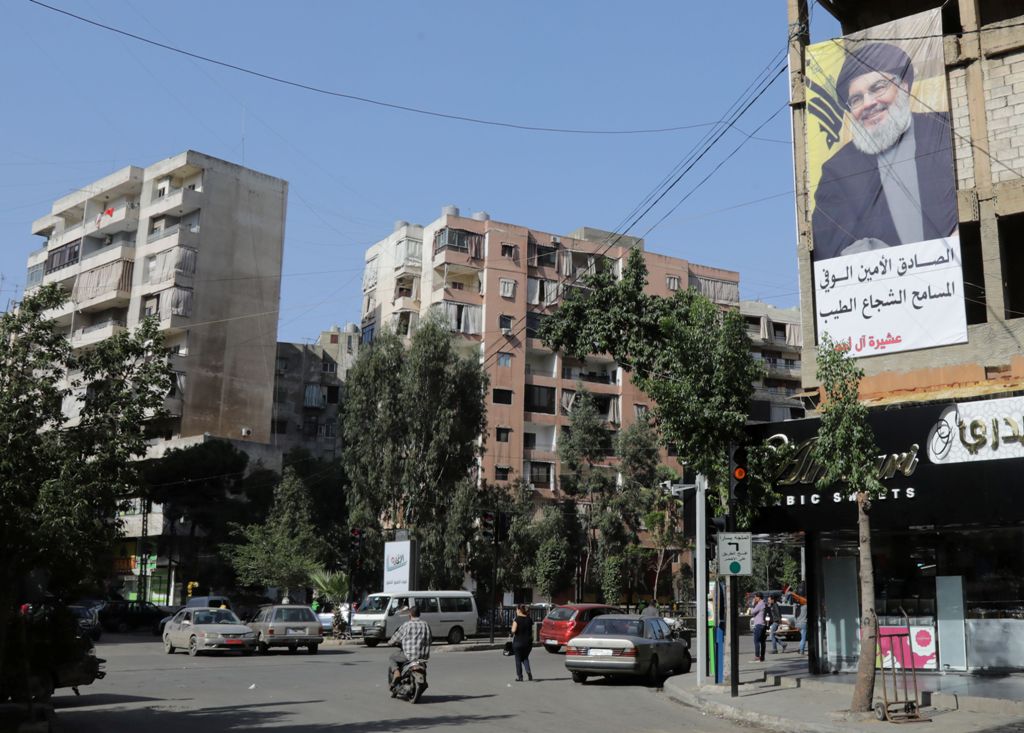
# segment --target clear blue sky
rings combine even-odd
[[[332,324],[358,320],[363,251],[390,232],[396,218],[427,224],[450,202],[466,212],[486,210],[496,219],[563,234],[584,225],[613,230],[695,145],[709,128],[643,135],[583,135],[531,132],[427,117],[293,89],[187,58],[104,31],[22,0],[7,0],[0,30],[0,57],[4,74],[0,148],[2,302],[21,296],[27,255],[42,244],[29,230],[54,199],[128,164],[143,166],[190,148],[288,179],[290,186],[278,340],[310,340]],[[314,86],[435,111],[534,126],[585,129],[647,129],[715,122],[786,44],[786,0],[716,2],[642,1],[411,2],[305,2],[89,0],[45,0],[55,6],[166,44]],[[741,297],[786,306],[798,304],[789,116],[784,109],[705,183],[647,236],[647,249],[741,272]],[[642,235],[745,138],[732,130],[629,234]],[[750,132],[786,104],[788,84],[784,73],[738,123]],[[818,7],[812,22],[812,41],[838,35],[836,24]]]

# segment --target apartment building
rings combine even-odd
[[[445,207],[438,219],[425,226],[399,221],[391,235],[367,249],[363,285],[362,340],[371,341],[378,328],[387,326],[404,335],[432,310],[443,315],[466,353],[479,356],[490,379],[486,449],[481,465],[482,477],[501,484],[523,476],[543,499],[558,496],[558,439],[569,422],[579,383],[593,395],[611,430],[626,428],[651,407],[650,400],[632,384],[629,374],[606,355],[576,360],[553,353],[535,336],[543,321],[555,310],[565,289],[582,286],[583,275],[605,270],[620,271],[631,248],[644,246],[639,238],[621,237],[611,247],[612,233],[586,227],[563,236],[492,220],[484,211],[463,217],[456,207]],[[669,296],[680,288],[697,288],[723,306],[737,307],[739,274],[644,251],[649,273],[649,293]]]
[[[758,422],[780,421],[804,417],[805,412],[801,398],[801,371],[802,335],[799,308],[780,308],[758,301],[740,301],[739,308],[747,327],[747,332],[752,342],[752,355],[765,371],[763,377],[755,383],[755,391],[750,408],[750,420]]]
[[[340,458],[341,450],[339,419],[342,408],[344,381],[357,356],[360,336],[358,325],[348,323],[343,329],[336,325],[321,333],[314,344],[278,343],[275,367],[273,419],[271,425],[271,442],[283,454],[295,448],[304,448],[315,458],[329,460]]]
[[[1024,6],[1007,0],[952,0],[943,4],[913,0],[821,0],[820,7],[840,21],[841,39],[808,38],[808,2],[788,0],[797,226],[804,364],[811,364],[823,333],[852,355],[866,374],[859,389],[879,451],[878,476],[885,490],[870,506],[875,598],[870,600],[882,627],[911,623],[914,667],[946,671],[1024,670],[1024,505],[1020,491],[1024,467],[1021,418],[1024,413],[1024,47]],[[806,539],[810,667],[826,673],[854,669],[859,653],[857,576],[856,506],[842,486],[819,489],[811,449],[821,423],[812,418],[751,428],[753,437],[789,441],[797,450],[776,481],[782,501],[760,514],[753,531],[798,533]],[[804,369],[801,383],[811,391],[819,388],[814,370]]]
[[[66,304],[51,315],[76,349],[83,349],[139,324],[145,317],[157,317],[176,379],[166,401],[167,418],[147,426],[151,434],[150,457],[212,438],[231,440],[245,451],[270,457],[277,324],[288,183],[283,180],[190,150],[145,167],[128,166],[54,201],[48,214],[32,223],[32,233],[45,239],[43,246],[29,255],[26,291],[55,282],[70,295]],[[140,574],[150,578],[143,596],[165,602],[179,586],[158,539],[145,543],[128,540],[118,553],[117,566],[127,598],[138,592]],[[128,536],[160,537],[166,529],[160,506],[138,507],[125,518]]]

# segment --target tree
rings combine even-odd
[[[283,465],[293,467],[309,490],[314,524],[318,533],[325,540],[327,554],[324,562],[330,567],[343,567],[349,542],[348,529],[348,509],[345,490],[346,482],[344,467],[340,459],[316,459],[305,448],[294,448],[283,456]]]
[[[305,586],[313,573],[321,564],[325,549],[323,541],[316,533],[311,514],[311,503],[308,490],[292,468],[288,468],[274,491],[274,501],[266,523],[234,526],[234,535],[241,542],[224,548],[222,552],[233,566],[240,582],[249,585],[271,586],[283,590],[282,595],[287,596],[292,588]]]
[[[350,489],[350,524],[367,528],[407,528],[419,542],[421,583],[431,587],[449,587],[462,584],[466,563],[465,543],[471,538],[475,515],[470,514],[472,482],[468,483],[482,448],[479,438],[485,431],[487,378],[477,359],[459,354],[449,329],[435,317],[421,321],[406,351],[400,338],[385,330],[359,356],[348,377],[343,433],[345,447],[344,462]]]
[[[871,709],[874,688],[877,630],[877,620],[873,612],[875,598],[871,546],[870,512],[872,501],[885,491],[878,478],[877,463],[878,449],[873,432],[867,422],[868,409],[858,398],[859,386],[864,373],[842,347],[837,347],[826,334],[822,336],[817,352],[817,377],[825,392],[817,438],[813,450],[813,460],[825,470],[817,482],[818,489],[824,490],[836,485],[844,485],[849,492],[855,494],[858,524],[859,572],[861,608],[861,633],[857,675],[851,706],[853,711],[867,711]]]
[[[682,289],[669,299],[644,293],[647,271],[642,251],[633,249],[619,281],[610,270],[585,278],[586,288],[570,288],[558,311],[543,324],[540,334],[546,344],[580,359],[592,353],[610,354],[622,368],[630,372],[633,383],[657,403],[653,413],[662,441],[677,448],[680,459],[708,477],[711,486],[724,492],[726,451],[730,442],[741,440],[755,380],[762,374],[751,355],[749,338],[741,315],[736,310],[725,311],[694,289]]]
[[[559,504],[545,506],[541,519],[533,526],[538,549],[530,566],[531,578],[534,588],[542,598],[546,598],[551,601],[555,593],[569,583],[571,564],[571,545],[568,537],[572,535],[569,524],[566,520],[566,512],[571,511],[575,517],[575,507],[571,504]]]
[[[97,583],[104,577],[108,555],[122,528],[116,514],[140,489],[137,460],[146,453],[146,425],[159,414],[172,381],[159,331],[149,319],[132,332],[123,332],[84,351],[74,352],[65,335],[47,315],[64,304],[67,296],[57,286],[45,286],[25,296],[16,311],[0,314],[0,440],[5,447],[0,453],[0,613],[0,669],[4,663],[6,634],[14,602],[46,591],[63,598]]]

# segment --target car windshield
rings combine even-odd
[[[275,620],[283,622],[298,622],[317,621],[316,617],[313,613],[311,609],[303,607],[294,607],[292,608],[279,608],[276,613]]]
[[[378,596],[366,597],[358,611],[372,613],[382,613],[388,608],[390,601],[390,596]]]
[[[548,615],[546,619],[553,621],[567,621],[572,619],[577,610],[566,607],[554,608]]]
[[[194,624],[239,624],[241,623],[237,616],[231,611],[226,609],[218,609],[207,611],[199,611],[195,613],[194,620]]]
[[[611,619],[603,617],[599,617],[588,624],[583,633],[588,636],[602,635],[617,636],[628,636],[643,637],[642,625],[642,621],[626,619]]]

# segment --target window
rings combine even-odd
[[[448,597],[443,597],[439,599],[440,603],[441,612],[446,613],[467,613],[473,611],[472,602],[470,598],[465,596],[452,598]]]
[[[327,386],[327,404],[338,404],[339,400],[340,392],[340,386]]]
[[[524,432],[523,439],[523,444],[524,449],[532,449],[536,448],[536,434],[531,432]]]
[[[276,357],[276,371],[280,373],[284,373],[288,369],[289,361],[287,357]]]
[[[323,359],[321,367],[322,373],[326,373],[333,374],[337,372],[337,363],[333,361],[328,359]]]
[[[507,352],[498,352],[497,365],[500,367],[511,367],[512,361],[512,354]]]
[[[648,412],[648,405],[635,403],[634,408],[635,418],[640,419],[646,417]]]
[[[506,427],[497,427],[496,430],[496,441],[502,443],[508,443],[510,439],[511,429]]]
[[[45,265],[45,273],[47,274],[78,262],[81,245],[81,240],[77,240],[49,252]]]
[[[678,276],[671,275],[666,277],[666,284],[668,289],[673,292],[678,290],[680,286],[680,277]]]
[[[510,315],[505,315],[503,314],[499,316],[499,328],[503,330],[511,330],[513,322],[513,317]]]
[[[368,344],[372,343],[374,336],[374,326],[370,325],[363,328],[361,334],[361,344]]]
[[[542,327],[544,321],[547,317],[546,315],[535,313],[528,313],[526,319],[526,334],[528,338],[535,338]]]
[[[288,421],[284,419],[272,420],[271,430],[272,434],[282,434],[282,435],[287,433],[287,425]]]
[[[324,436],[326,437],[333,438],[337,436],[337,424],[334,420],[330,420],[324,423]]]
[[[494,389],[492,399],[493,403],[498,404],[512,404],[513,400],[513,394],[512,390],[502,389]]]
[[[546,266],[554,267],[556,262],[556,247],[541,245],[531,242],[528,246],[528,253],[529,265],[537,267]]]
[[[333,344],[338,344],[339,342],[339,334],[331,334],[330,337],[330,343]]]
[[[465,283],[458,281],[452,281],[449,285],[449,289],[454,290],[465,290]]]
[[[512,279],[500,278],[500,296],[506,298],[515,298],[515,289],[516,281]]]
[[[149,317],[159,317],[159,295],[153,295],[144,298],[142,306],[142,314],[144,318]]]
[[[506,258],[515,259],[516,255],[516,245],[507,243],[501,243],[501,256]]]
[[[555,414],[555,388],[532,385],[526,385],[524,410],[532,412],[537,412],[547,414]]]
[[[26,281],[26,289],[34,287],[42,283],[44,272],[44,263],[40,263],[29,268]]]
[[[530,483],[537,488],[550,488],[550,482],[551,468],[552,464],[546,463],[531,462],[530,467]]]
[[[507,466],[495,466],[495,481],[506,481],[510,480],[511,468]]]
[[[303,435],[306,437],[316,437],[318,431],[319,423],[317,417],[308,417],[304,419],[303,428]]]

